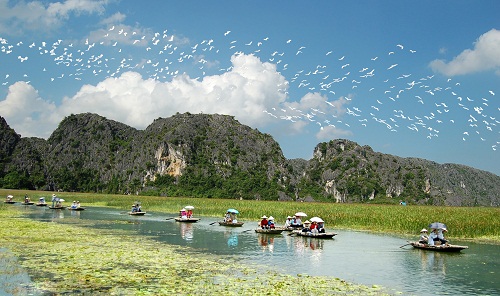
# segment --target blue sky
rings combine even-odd
[[[230,114],[242,123],[270,134],[278,141],[286,157],[311,159],[316,144],[332,139],[346,138],[371,147],[376,151],[404,157],[418,157],[441,163],[458,163],[500,174],[500,102],[500,1],[150,1],[78,0],[56,1],[0,1],[0,114],[20,135],[48,138],[65,115],[92,112],[143,130],[158,117],[168,117],[178,112]]]

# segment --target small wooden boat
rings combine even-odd
[[[38,203],[34,205],[38,206],[46,206],[49,204],[45,203]]]
[[[228,222],[220,221],[222,222],[218,222],[220,226],[235,227],[239,227],[243,226],[244,223],[242,222],[238,222],[234,223],[232,222]]]
[[[127,214],[137,216],[142,216],[146,214],[147,213],[142,211],[140,212],[130,212]]]
[[[177,222],[191,223],[195,223],[199,221],[201,219],[199,218],[184,218],[176,217],[175,220]]]
[[[64,209],[67,208],[62,206],[56,207],[58,206],[54,207],[49,206],[48,208],[51,209]]]
[[[34,205],[34,202],[22,202],[21,205]]]
[[[84,207],[80,207],[76,208],[67,207],[68,210],[78,211],[82,211],[86,209]]]
[[[334,232],[328,233],[319,233],[303,232],[299,230],[297,230],[292,232],[292,234],[294,234],[298,236],[308,237],[322,239],[330,239],[337,235],[337,233],[332,233]]]
[[[14,204],[17,202],[13,201],[4,201],[4,203],[10,204]]]
[[[280,234],[286,229],[282,228],[266,229],[264,229],[260,228],[256,228],[255,231],[256,233],[269,234]]]
[[[427,250],[441,252],[459,252],[464,249],[468,249],[468,246],[454,245],[449,244],[447,245],[439,245],[431,246],[426,244],[422,244],[418,242],[410,242],[410,245],[417,249]]]

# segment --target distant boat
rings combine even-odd
[[[244,223],[242,222],[234,222],[236,223],[231,222],[227,222],[221,221],[222,222],[218,222],[220,226],[235,227],[239,227],[243,226]]]
[[[47,203],[36,203],[36,206],[47,206]]]
[[[330,239],[337,235],[337,233],[318,233],[304,232],[297,230],[290,233],[299,236],[315,238],[322,239]]]
[[[281,234],[281,233],[286,230],[283,228],[265,229],[260,228],[256,228],[255,231],[256,233],[271,234]]]
[[[128,213],[129,215],[142,216],[146,214],[147,213],[142,211],[140,212],[130,212]]]
[[[63,206],[59,206],[53,207],[49,206],[48,208],[51,209],[64,209],[67,208]]]
[[[14,204],[17,202],[13,201],[4,201],[4,203],[10,204]]]
[[[426,244],[422,244],[418,242],[410,242],[410,243],[414,248],[418,249],[434,251],[441,252],[460,252],[461,250],[468,249],[468,246],[452,245],[451,244],[445,245],[437,245],[431,246]]]
[[[175,220],[177,222],[191,223],[195,223],[199,221],[201,219],[199,218],[184,218],[176,217]]]
[[[34,205],[34,202],[22,202],[21,205]]]
[[[84,207],[80,207],[76,208],[67,207],[68,210],[78,211],[82,211],[86,209]]]

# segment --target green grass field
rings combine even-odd
[[[139,196],[60,192],[56,195],[66,200],[65,204],[69,206],[73,200],[79,200],[83,206],[106,206],[125,210],[129,210],[135,201],[140,201],[144,211],[154,211],[168,213],[177,213],[183,206],[190,205],[195,207],[194,214],[202,216],[222,217],[228,208],[235,208],[240,211],[239,220],[256,221],[263,215],[274,216],[278,224],[283,224],[287,216],[300,211],[307,213],[309,218],[317,216],[325,220],[327,229],[350,229],[418,236],[420,229],[425,228],[432,222],[438,221],[448,224],[448,238],[472,239],[487,242],[500,243],[500,208],[478,207],[458,207],[379,205],[365,204],[308,203],[288,202],[193,198]],[[25,194],[29,195],[36,202],[40,196],[45,196],[48,203],[53,192],[12,190],[0,189],[0,196],[14,195],[14,200],[21,202]]]

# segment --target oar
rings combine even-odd
[[[208,224],[211,225],[212,225],[219,222],[217,221],[213,222]]]
[[[254,229],[250,229],[242,231],[242,233],[245,233],[253,230]]]
[[[166,218],[165,220],[169,220],[174,219],[176,218],[174,217],[170,218]]]
[[[411,243],[406,244],[399,247],[402,248],[406,246],[411,245]]]

